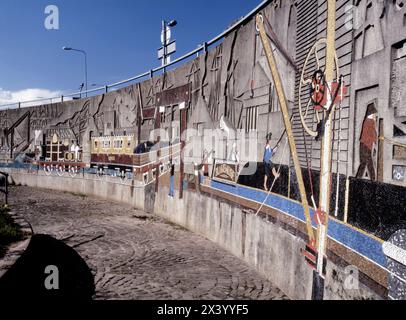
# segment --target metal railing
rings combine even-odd
[[[5,196],[5,203],[7,206],[8,202],[8,195],[9,191],[8,184],[8,180],[9,174],[0,171],[0,193],[3,193]]]
[[[77,92],[56,97],[36,99],[37,100],[24,101],[8,104],[0,105],[0,110],[22,108],[24,104],[31,104],[26,107],[33,107],[35,103],[39,103],[36,105],[43,105],[39,102],[49,101],[60,100],[56,102],[63,102],[65,98],[71,98],[103,91],[105,93],[109,92],[109,89],[114,88],[148,77],[152,78],[154,74],[162,70],[185,60],[201,52],[207,52],[209,47],[215,44],[246,23],[257,13],[274,0],[264,0],[259,5],[246,15],[223,32],[207,42],[206,42],[199,46],[194,50],[187,53],[171,62],[138,75],[118,82],[92,89],[85,91]]]

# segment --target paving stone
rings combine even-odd
[[[10,202],[14,210],[22,214],[37,234],[48,234],[64,242],[75,249],[88,264],[95,278],[96,290],[95,299],[234,299],[288,299],[281,291],[244,262],[203,237],[177,227],[153,215],[136,210],[126,205],[89,197],[84,198],[68,193],[23,187],[11,187]]]

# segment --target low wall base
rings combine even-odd
[[[183,199],[168,197],[169,189],[161,186],[155,202],[155,213],[160,216],[193,232],[201,235],[218,244],[225,249],[245,261],[273,283],[292,299],[310,300],[312,296],[313,271],[306,263],[301,251],[306,244],[302,237],[297,235],[297,230],[287,228],[271,217],[266,215],[256,215],[252,210],[247,210],[236,204],[218,197],[204,193],[200,193],[193,191],[185,191]],[[368,281],[358,281],[358,277],[353,277],[353,268],[344,262],[336,264],[328,259],[324,295],[324,300],[349,299],[385,299],[368,286]]]
[[[301,252],[306,243],[303,237],[297,229],[285,225],[271,216],[260,214],[247,210],[235,203],[207,193],[201,193],[191,190],[185,190],[183,199],[179,199],[177,191],[174,198],[168,196],[169,188],[160,183],[159,192],[155,195],[155,184],[140,188],[115,181],[98,180],[89,176],[73,178],[65,177],[48,176],[41,174],[32,174],[14,170],[9,170],[11,177],[16,184],[83,194],[128,204],[135,208],[149,212],[153,212],[169,221],[207,238],[246,262],[268,279],[292,299],[311,299],[312,295],[313,275],[311,268],[307,265]],[[385,294],[376,290],[373,281],[362,275],[354,278],[353,268],[338,256],[333,262],[328,258],[324,295],[324,299],[379,299],[386,298]]]
[[[34,174],[27,173],[17,169],[6,170],[10,174],[11,182],[17,185],[24,185],[26,186],[74,193],[79,194],[83,194],[121,203],[125,203],[138,209],[148,211],[148,207],[152,206],[147,202],[150,200],[145,198],[145,187],[134,186],[130,181],[121,182],[118,178],[113,178],[106,180],[110,178],[97,179],[92,175],[79,175],[76,177],[68,177],[48,176],[41,172]]]

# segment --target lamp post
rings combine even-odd
[[[76,49],[69,47],[63,47],[62,49],[66,51],[74,51],[79,52],[83,54],[84,54],[85,61],[85,84],[86,96],[87,98],[88,85],[88,81],[87,76],[88,78],[87,63],[87,54],[84,50]]]
[[[159,49],[158,54],[158,58],[163,60],[162,61],[162,66],[165,66],[166,64],[170,62],[169,58],[171,54],[175,52],[176,50],[176,46],[175,42],[172,43],[174,43],[173,47],[169,48],[168,47],[172,44],[170,41],[171,36],[170,29],[176,26],[178,21],[174,20],[173,20],[169,22],[162,20],[162,25],[161,38],[162,48]],[[166,68],[164,67],[164,72],[166,72]]]

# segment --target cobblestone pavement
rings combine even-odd
[[[96,287],[95,299],[268,299],[288,299],[282,292],[245,263],[210,241],[156,217],[133,209],[125,205],[74,194],[23,187],[12,187],[10,198],[13,210],[23,214],[30,223],[37,234],[48,234],[64,242],[75,249],[89,265],[94,275]]]

